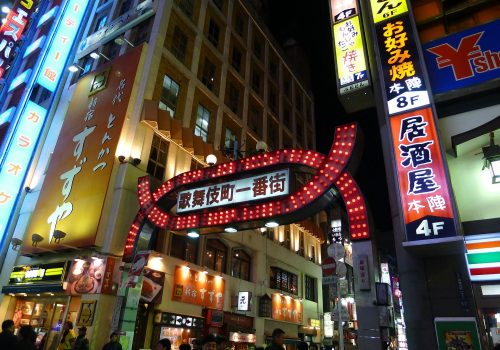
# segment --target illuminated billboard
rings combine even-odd
[[[94,244],[115,157],[115,153],[129,101],[141,52],[142,46],[130,51],[94,73],[90,73],[80,80],[77,84],[52,157],[30,224],[26,232],[29,238],[35,233],[43,238],[35,245],[24,245],[22,251],[34,253],[44,249],[66,249],[70,247],[86,247]]]
[[[408,12],[408,5],[406,0],[370,0],[371,7],[373,20],[374,23],[378,23],[383,21],[394,17]]]
[[[0,28],[0,80],[4,75],[5,71],[9,68],[10,63],[14,57],[16,52],[17,46],[21,39],[25,30],[28,26],[30,19],[31,21],[32,14],[37,9],[38,1],[28,0],[19,0],[16,1],[7,15],[4,22]]]
[[[359,16],[355,16],[342,22],[335,23],[333,27],[334,43],[337,73],[340,91],[341,95],[353,89],[352,85],[356,88],[364,87],[368,85],[368,75],[364,47],[362,29],[360,23]]]

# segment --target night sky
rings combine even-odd
[[[311,87],[314,95],[317,142],[317,150],[325,154],[329,152],[332,142],[334,129],[336,125],[354,121],[358,122],[363,132],[365,139],[365,145],[362,155],[362,161],[357,173],[353,174],[361,188],[366,198],[375,222],[375,230],[380,231],[391,230],[391,223],[384,165],[376,112],[374,108],[351,114],[347,114],[337,98],[331,30],[329,24],[329,15],[328,0],[315,0],[306,2],[295,0],[270,0],[265,3],[268,14],[267,18],[268,26],[280,44],[292,37],[299,42],[308,58],[311,74]]]

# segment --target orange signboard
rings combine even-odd
[[[174,284],[172,300],[203,306],[209,308],[222,310],[224,306],[224,294],[225,282],[223,278],[219,276],[213,276],[200,271],[195,271],[186,266],[176,266],[174,277]]]
[[[394,116],[390,118],[392,136],[397,165],[402,204],[404,209],[404,220],[407,227],[407,237],[409,241],[430,238],[440,238],[455,235],[451,197],[443,164],[443,160],[439,145],[439,141],[431,108],[427,107],[419,110]]]
[[[296,323],[302,323],[303,317],[303,311],[302,302],[289,296],[284,296],[277,293],[272,293],[272,313],[271,317],[276,320],[291,322]]]
[[[49,249],[53,250],[66,249],[70,247],[84,247],[94,245],[110,177],[115,158],[115,153],[132,90],[141,53],[143,47],[138,47],[119,57],[95,72],[91,72],[78,81],[51,160],[32,219],[26,233],[34,242],[30,245],[23,245],[23,252],[34,253]]]

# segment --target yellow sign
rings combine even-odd
[[[321,327],[321,323],[319,319],[314,319],[310,318],[309,321],[309,325],[312,327],[317,327],[317,328]]]
[[[334,24],[333,29],[335,51],[337,67],[337,74],[341,86],[367,79],[366,62],[363,46],[362,30],[361,29],[358,15],[353,17],[340,23]]]
[[[370,0],[372,12],[374,23],[377,23],[388,19],[402,14],[408,12],[408,5],[406,0]]]

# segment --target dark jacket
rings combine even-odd
[[[72,350],[89,350],[89,341],[85,336],[81,336],[79,335],[76,339],[74,344],[73,345]]]
[[[268,350],[284,350],[284,347],[277,344],[273,342],[265,349]]]
[[[31,341],[25,339],[21,339],[13,348],[15,350],[37,350],[37,349],[34,343]],[[1,349],[3,350],[3,348]]]
[[[122,347],[120,343],[118,342],[111,342],[111,341],[109,342],[103,346],[102,350],[122,350]]]
[[[14,349],[15,345],[18,343],[18,339],[13,333],[9,332],[3,332],[1,333],[0,334],[0,349]]]

